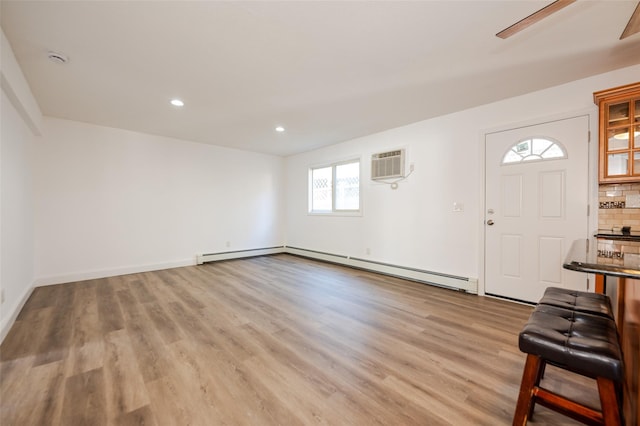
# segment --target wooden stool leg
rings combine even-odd
[[[607,426],[620,426],[621,424],[619,405],[616,386],[612,380],[602,378],[598,377],[597,381],[604,423]]]
[[[546,362],[544,359],[540,359],[540,365],[538,369],[538,373],[535,382],[534,387],[538,387],[539,386],[541,381],[544,377],[545,372],[546,368]],[[530,407],[528,415],[528,419],[532,419],[534,410],[536,403],[535,399],[534,397],[531,403],[530,402]]]
[[[531,414],[535,403],[533,394],[533,390],[539,381],[541,376],[541,370],[545,364],[539,356],[528,354],[524,368],[522,380],[515,412],[513,420],[513,426],[522,426],[526,425],[528,418]]]

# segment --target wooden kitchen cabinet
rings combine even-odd
[[[594,93],[594,101],[599,107],[599,183],[613,183],[640,182],[640,82],[631,84],[601,91]]]

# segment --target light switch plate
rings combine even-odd
[[[625,203],[625,207],[628,208],[640,208],[640,195],[626,195]]]
[[[454,202],[453,205],[453,211],[456,212],[463,212],[464,210],[464,204],[459,202]]]

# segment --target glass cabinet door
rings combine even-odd
[[[635,125],[635,123],[640,123],[640,100],[618,102],[607,106],[606,133],[606,172],[607,176],[617,177],[640,175],[640,138],[634,137],[636,128],[640,129],[640,125]],[[629,162],[632,156],[633,163]]]
[[[608,154],[607,163],[607,175],[612,176],[617,176],[626,175],[629,173],[628,162],[629,155],[628,152],[623,152],[625,153]]]
[[[640,82],[630,84],[600,91],[594,93],[594,100],[599,109],[599,183],[615,183],[640,182]]]
[[[626,102],[618,103],[609,105],[608,110],[608,127],[611,127],[629,123],[629,104],[630,104],[627,100]]]
[[[608,133],[607,151],[624,150],[629,149],[629,138],[628,127],[626,128],[621,128],[613,130],[609,130]]]

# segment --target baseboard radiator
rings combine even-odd
[[[207,254],[201,254],[196,256],[196,263],[200,265],[207,262],[211,262],[225,260],[261,256],[281,253],[285,253],[285,246],[278,246],[276,247],[262,248],[254,249],[231,251]]]
[[[288,246],[266,248],[197,255],[197,264],[222,260],[250,257],[274,254],[285,253],[347,266],[420,282],[474,294],[478,293],[478,278],[463,277],[396,265],[348,256]]]

